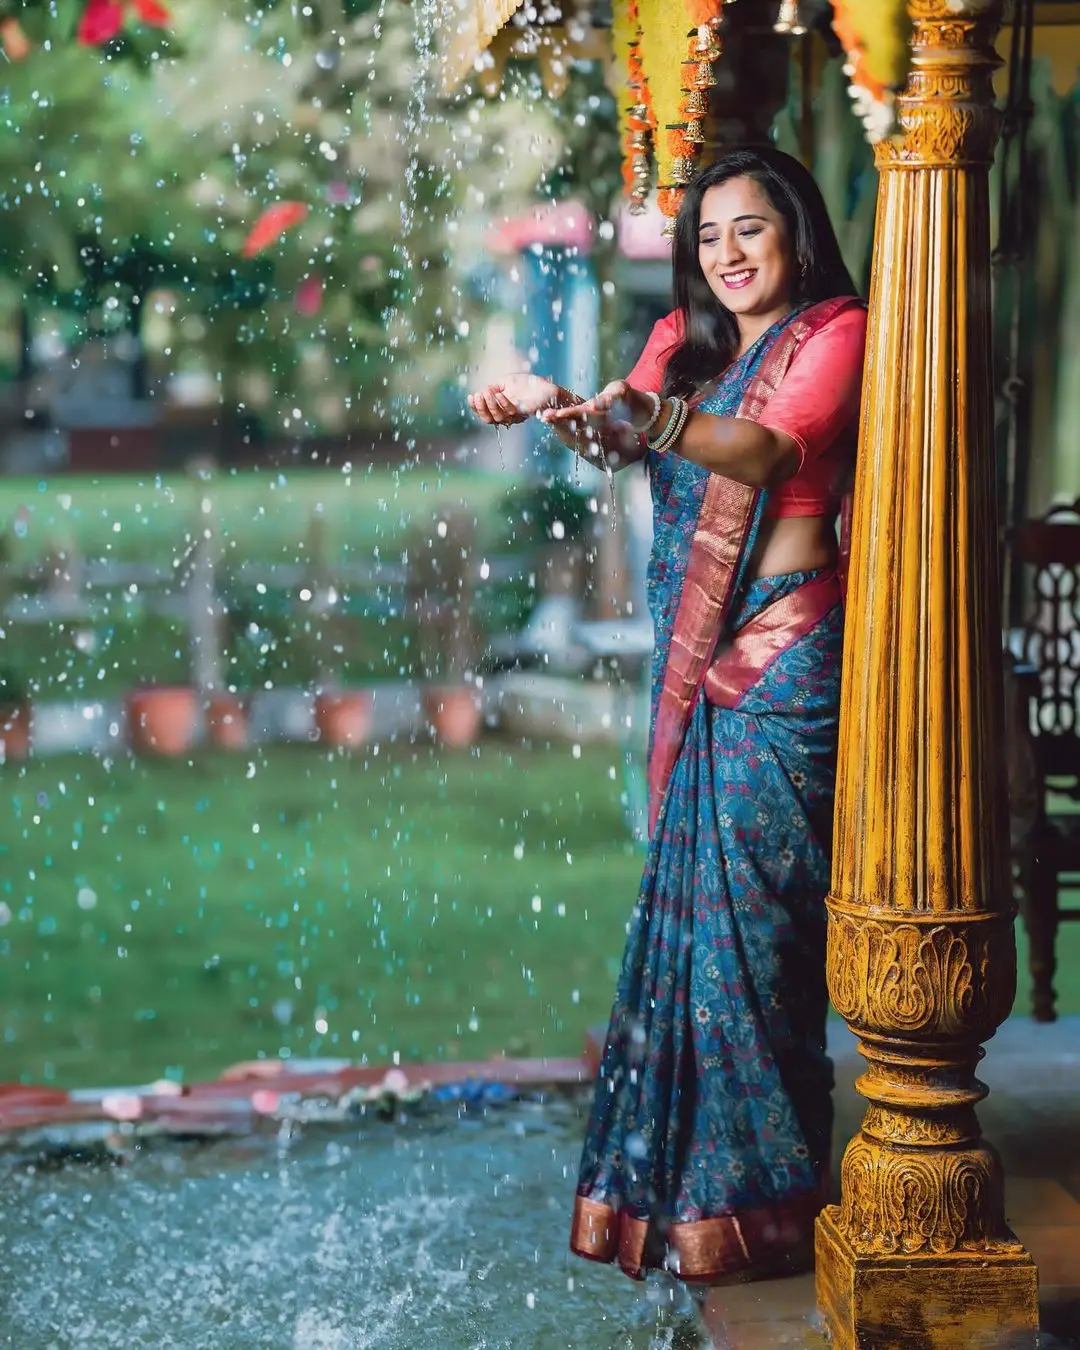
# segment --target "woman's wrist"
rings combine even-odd
[[[647,437],[655,428],[662,416],[664,402],[660,395],[653,391],[642,391],[636,395],[641,401],[641,406],[633,408],[630,424],[636,434]]]

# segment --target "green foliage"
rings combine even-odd
[[[23,292],[82,315],[91,332],[121,328],[152,287],[177,298],[142,325],[163,364],[218,373],[225,401],[290,432],[385,427],[395,407],[411,412],[438,405],[438,391],[464,370],[487,303],[463,281],[482,255],[491,219],[584,180],[594,195],[605,196],[617,171],[611,103],[596,71],[576,71],[565,108],[527,95],[488,101],[466,93],[444,102],[434,95],[434,35],[425,29],[426,8],[398,3],[259,7],[242,0],[220,7],[194,0],[176,9],[174,32],[132,29],[105,50],[87,50],[73,40],[79,9],[36,6],[24,23],[36,50],[7,70],[7,98],[0,115],[0,225],[9,305]],[[254,264],[241,258],[242,240],[262,210],[280,200],[303,201],[309,217]],[[322,306],[314,316],[298,312],[295,292],[304,281],[323,284]],[[596,135],[594,116],[612,133]]]
[[[45,701],[100,698],[122,696],[133,687],[146,684],[169,685],[189,682],[189,635],[186,623],[157,613],[124,612],[117,606],[119,612],[100,615],[93,623],[58,620],[43,622],[8,622],[5,639],[19,655],[18,668],[19,685],[33,700]]]
[[[24,675],[20,667],[11,663],[0,664],[0,707],[8,707],[25,703],[28,696],[28,686]]]
[[[287,685],[302,685],[309,682],[293,670],[290,659],[292,644],[291,626],[287,605],[273,606],[250,591],[230,598],[225,619],[225,670],[227,683],[235,690],[246,691],[268,687],[281,683]]]

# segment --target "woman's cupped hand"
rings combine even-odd
[[[532,416],[555,407],[563,391],[553,382],[529,373],[516,373],[468,395],[468,404],[477,417],[486,424],[496,426],[514,425],[525,421]]]

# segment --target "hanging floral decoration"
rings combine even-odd
[[[667,147],[670,154],[669,182],[659,187],[658,202],[662,210],[672,223],[678,213],[686,185],[694,178],[705,139],[704,123],[708,113],[708,92],[715,83],[714,65],[721,55],[719,32],[719,17],[701,24],[689,39],[686,59],[681,64],[681,84],[678,111],[679,121],[667,128]]]
[[[626,53],[626,69],[624,81],[623,130],[623,178],[625,190],[630,200],[630,211],[636,214],[643,212],[651,183],[650,146],[656,123],[649,90],[643,73],[639,48],[641,33],[638,0],[628,0],[616,17],[615,41]]]
[[[695,174],[704,140],[709,91],[715,82],[714,65],[721,53],[720,31],[726,0],[625,0],[616,6],[613,39],[624,68],[627,104],[623,110],[624,148],[623,177],[632,213],[642,212],[655,178],[661,210],[674,221],[686,186]],[[684,23],[675,16],[681,10]]]
[[[833,0],[833,28],[846,53],[845,71],[850,81],[849,91],[857,114],[865,126],[868,141],[875,144],[896,131],[896,95],[904,88],[910,63],[911,22],[906,0]]]

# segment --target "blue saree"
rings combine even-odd
[[[633,1278],[664,1266],[686,1281],[709,1282],[782,1263],[806,1249],[828,1184],[832,1067],[825,1050],[825,946],[844,607],[835,570],[750,579],[748,566],[766,497],[672,455],[651,457],[655,536],[648,580],[655,639],[650,746],[650,841],[639,897],[633,913],[583,1150],[570,1244],[581,1257],[618,1263]],[[723,415],[752,416],[763,407],[801,342],[845,302],[835,301],[798,312],[776,326],[730,368],[700,409]]]

